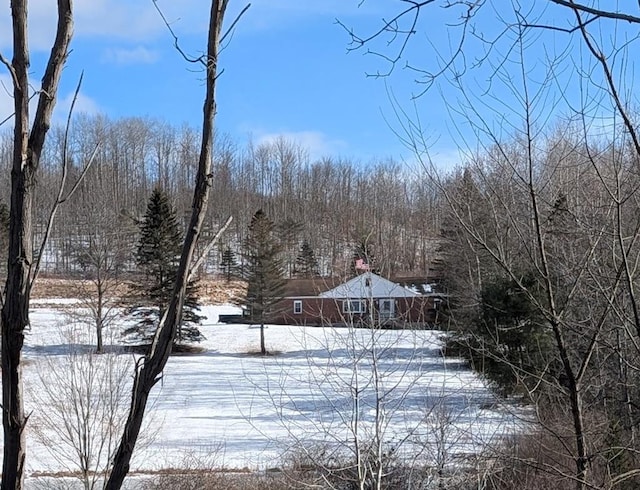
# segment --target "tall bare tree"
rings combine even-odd
[[[204,66],[206,78],[206,87],[201,142],[198,167],[193,195],[191,220],[187,229],[175,283],[174,291],[167,309],[158,327],[149,353],[137,364],[132,393],[131,405],[121,440],[113,460],[113,468],[105,487],[108,490],[120,489],[130,468],[130,461],[139,436],[150,391],[162,377],[162,373],[169,357],[180,321],[188,283],[192,272],[192,262],[197,240],[200,235],[205,217],[210,188],[212,184],[213,130],[216,111],[215,90],[217,81],[220,43],[224,38],[222,27],[228,0],[212,0],[209,19],[208,45],[206,54],[196,60]]]
[[[13,58],[11,62],[1,55],[0,60],[8,69],[12,80],[14,104],[14,130],[11,181],[9,248],[6,285],[2,301],[2,374],[4,446],[2,482],[1,489],[21,489],[23,485],[26,453],[25,442],[27,418],[24,409],[21,359],[25,328],[29,323],[29,300],[34,277],[32,210],[38,168],[56,99],[61,72],[69,51],[73,25],[72,0],[57,0],[58,21],[55,38],[38,95],[38,102],[35,114],[30,118],[29,103],[31,98],[29,73],[30,63],[28,43],[27,0],[11,0],[13,44]]]

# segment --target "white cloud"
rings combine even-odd
[[[102,37],[115,40],[138,42],[151,40],[167,33],[167,29],[151,1],[112,0],[76,0],[74,7],[74,32],[76,40],[83,37]],[[57,16],[56,3],[50,0],[32,0],[29,6],[29,38],[30,48],[37,51],[48,51],[54,38]],[[180,24],[191,29],[201,24],[200,19],[206,16],[208,2],[203,0],[183,0],[179,2],[159,2],[170,23],[182,18]],[[11,20],[9,8],[3,10],[0,16],[0,49],[11,47]]]
[[[74,30],[76,38],[89,37],[101,37],[113,40],[136,42],[148,42],[161,36],[166,41],[168,34],[167,28],[151,0],[140,1],[122,0],[76,0],[74,4]],[[339,17],[356,13],[365,15],[376,14],[375,3],[359,9],[356,2],[346,2],[342,0],[307,1],[295,0],[255,0],[238,26],[239,32],[255,29],[267,29],[306,17],[321,15]],[[179,1],[159,0],[158,5],[166,19],[178,35],[195,34],[205,32],[208,26],[209,0],[183,0]],[[48,51],[54,36],[57,18],[56,2],[49,0],[31,0],[29,7],[29,40],[31,50]],[[6,49],[11,46],[11,24],[10,9],[5,8],[0,15],[0,49]],[[232,3],[226,15],[227,25],[233,21],[245,3]]]
[[[9,76],[0,74],[0,122],[5,121],[2,126],[3,130],[8,125],[13,125],[12,116],[14,112],[11,81]],[[74,109],[74,113],[96,114],[100,112],[99,105],[91,98],[79,92]],[[72,101],[74,93],[70,92],[65,97],[60,97],[54,109],[54,121],[60,123],[65,123]],[[38,96],[31,98],[30,105],[30,111],[31,117],[36,112]]]
[[[150,1],[110,0],[77,0],[75,4],[75,30],[78,36],[99,37],[133,41],[150,40],[163,31],[164,26],[160,17]]]
[[[138,46],[132,49],[112,48],[106,49],[101,60],[107,63],[112,63],[120,65],[154,64],[159,58],[158,52],[148,49],[143,46]]]
[[[80,113],[92,115],[98,114],[100,111],[99,105],[94,100],[80,92],[76,101],[74,108],[74,114],[80,114]],[[70,92],[65,96],[60,98],[54,110],[54,120],[58,122],[65,122],[73,100],[74,92]]]
[[[272,143],[282,139],[289,141],[295,142],[308,152],[312,161],[327,156],[335,155],[345,151],[348,145],[345,141],[328,137],[324,132],[308,130],[310,131],[284,132],[276,132],[272,133],[260,132],[255,132],[257,144]]]

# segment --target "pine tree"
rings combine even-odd
[[[295,274],[299,277],[303,277],[307,278],[317,276],[319,275],[318,268],[318,263],[314,251],[311,247],[306,239],[302,243],[297,257],[296,258]]]
[[[542,382],[552,382],[562,370],[552,355],[552,335],[545,318],[530,297],[538,297],[543,294],[532,275],[523,275],[519,283],[510,278],[498,277],[486,282],[481,292],[479,306],[470,326],[453,332],[448,341],[448,347],[454,355],[460,355],[469,359],[474,367],[482,372],[483,376],[502,394],[509,395],[521,391],[521,394],[531,393],[532,388]],[[522,392],[522,386],[528,387]]]
[[[231,280],[236,273],[238,268],[237,262],[235,254],[231,249],[232,248],[227,247],[222,254],[222,259],[220,265],[222,269],[225,276],[227,282],[231,281]]]
[[[151,341],[172,293],[181,253],[182,235],[178,225],[175,211],[171,205],[167,195],[160,189],[156,187],[149,200],[146,213],[140,229],[140,237],[136,254],[136,264],[144,274],[144,279],[135,286],[135,295],[138,304],[129,310],[130,314],[138,320],[136,324],[124,331],[124,335],[133,336],[143,343]],[[179,343],[186,341],[202,341],[203,337],[197,326],[203,318],[198,314],[199,308],[196,281],[191,281],[188,286],[184,303],[182,317],[174,342]]]
[[[275,235],[273,222],[264,214],[262,210],[258,210],[252,218],[249,228],[249,233],[245,243],[245,259],[246,265],[244,273],[244,277],[248,283],[246,299],[252,321],[260,324],[260,332],[261,354],[267,354],[264,339],[264,323],[275,310],[276,305],[282,298],[284,294],[285,281],[281,258],[281,244]]]
[[[281,256],[284,274],[288,277],[291,277],[295,274],[297,245],[299,241],[299,237],[304,228],[302,224],[290,218],[286,218],[275,225],[275,233],[279,240],[281,245]]]

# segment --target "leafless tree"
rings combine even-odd
[[[288,476],[299,484],[333,489],[350,488],[365,490],[392,488],[455,488],[452,483],[464,481],[464,462],[454,456],[467,450],[472,451],[499,440],[475,431],[475,423],[469,415],[475,403],[486,401],[469,395],[470,386],[457,386],[458,373],[447,374],[448,361],[439,355],[439,334],[432,331],[406,329],[402,318],[397,319],[397,329],[387,329],[377,314],[376,299],[366,299],[365,327],[358,318],[344,313],[341,327],[307,330],[301,340],[301,350],[314,352],[307,356],[308,370],[283,369],[280,378],[256,381],[256,390],[271,401],[289,436],[276,442],[284,448],[284,463]],[[279,358],[275,357],[264,362],[277,363]],[[505,416],[503,430],[510,425]],[[305,395],[299,399],[301,385]],[[489,392],[485,392],[489,400],[494,399]]]
[[[47,448],[55,461],[78,477],[86,490],[100,488],[111,468],[111,459],[126,416],[130,386],[130,375],[134,358],[115,351],[97,356],[86,342],[92,335],[87,335],[86,323],[71,321],[61,333],[62,346],[66,351],[58,355],[52,354],[41,360],[36,367],[38,376],[32,383],[29,390],[34,404],[33,431],[35,438]]]
[[[122,296],[126,286],[124,280],[122,271],[129,251],[127,237],[123,237],[107,219],[95,224],[101,229],[95,229],[82,236],[82,242],[74,245],[76,259],[85,276],[83,281],[79,281],[77,295],[81,302],[80,308],[75,314],[81,318],[88,318],[93,326],[96,334],[96,353],[102,353],[104,346],[104,331],[113,324],[120,315],[118,308],[121,304]]]
[[[279,217],[282,222],[298,223],[319,257],[323,275],[340,274],[351,254],[352,242],[363,234],[370,234],[386,274],[427,272],[433,257],[432,238],[438,231],[438,210],[433,197],[421,183],[421,176],[393,160],[373,160],[365,167],[351,160],[327,157],[319,161],[310,161],[305,148],[283,138],[270,142],[242,146],[225,135],[216,135],[211,198],[204,224],[205,234],[213,234],[231,213],[235,215],[235,223],[229,234],[229,243],[242,243],[252,214],[260,207]],[[186,226],[190,212],[189,183],[195,173],[194,164],[198,151],[194,130],[189,127],[176,128],[157,120],[145,118],[111,120],[104,116],[88,116],[80,114],[73,118],[69,132],[67,153],[70,161],[69,176],[74,179],[82,170],[76,162],[87,161],[95,151],[95,160],[69,205],[59,210],[44,257],[43,266],[47,272],[65,274],[77,273],[80,267],[73,253],[81,229],[92,221],[86,215],[107,211],[111,214],[138,219],[145,210],[144,198],[151,186],[158,185],[167,190],[175,202],[178,217]],[[60,176],[60,159],[64,148],[65,128],[54,127],[43,152],[39,182],[43,185],[35,200],[34,232],[37,239],[43,235],[51,205],[56,199],[56,185]],[[220,258],[213,254],[206,272],[212,272]],[[290,240],[291,256],[298,245],[293,235]],[[116,226],[129,224],[127,220],[121,220]]]
[[[25,328],[29,323],[29,297],[36,271],[33,255],[32,207],[35,191],[36,177],[44,144],[56,98],[61,72],[69,50],[73,23],[71,0],[58,0],[57,5],[58,21],[55,38],[39,92],[36,113],[30,118],[29,103],[32,95],[29,68],[27,13],[27,0],[15,0],[11,2],[13,43],[13,57],[11,61],[0,55],[0,60],[10,72],[13,87],[14,109],[14,132],[11,177],[10,229],[6,284],[2,300],[2,372],[4,447],[2,489],[21,489],[23,485],[26,453],[25,441],[27,417],[24,411],[24,400],[21,359]]]
[[[640,147],[626,79],[640,20],[635,6],[613,7],[597,2],[551,0],[526,6],[513,1],[508,9],[503,2],[397,2],[398,10],[367,35],[349,32],[355,49],[365,48],[383,55],[387,68],[377,73],[384,77],[403,59],[421,84],[416,95],[424,95],[439,80],[453,85],[461,103],[448,109],[475,130],[470,137],[466,169],[451,188],[426,156],[429,149],[419,115],[400,112],[405,140],[423,160],[426,172],[443,190],[454,224],[449,230],[467,271],[467,306],[472,309],[485,282],[506,275],[540,312],[553,344],[547,369],[537,373],[517,373],[521,382],[529,375],[537,381],[526,390],[541,408],[543,399],[559,410],[554,414],[570,422],[571,430],[565,432],[560,424],[553,425],[539,409],[540,422],[560,443],[574,468],[559,465],[544,468],[578,489],[635,484],[635,465],[615,468],[621,453],[631,458],[636,452],[633,416],[625,415],[628,424],[617,433],[618,443],[610,447],[598,418],[612,419],[607,397],[629,401],[631,387],[625,382],[624,369],[615,370],[615,361],[637,367],[638,322],[636,299],[637,220],[630,215],[637,212],[637,164]],[[450,53],[436,53],[436,64],[416,60],[410,47],[429,18],[426,13],[440,5],[459,15],[457,24],[445,27],[454,38]],[[465,75],[482,69],[487,81],[480,96],[471,91]],[[550,46],[544,40],[567,40],[563,49],[547,49],[545,59],[533,69],[531,48],[538,53]],[[522,279],[532,273],[543,296],[539,297]],[[552,122],[561,106],[567,111],[554,136]],[[576,73],[589,73],[589,77],[573,76],[562,69],[569,62]],[[621,391],[606,388],[608,376],[614,377]],[[625,350],[617,339],[622,334],[633,348]],[[511,362],[507,367],[518,372],[519,366]],[[606,469],[607,477],[598,467],[602,460]],[[391,48],[377,43],[390,39]],[[603,116],[612,123],[600,125]]]
[[[111,490],[120,489],[129,469],[129,465],[141,428],[145,410],[150,391],[161,378],[163,370],[168,360],[181,316],[181,312],[190,276],[193,271],[193,257],[197,240],[201,232],[207,206],[212,177],[211,169],[213,154],[213,127],[216,110],[215,93],[218,70],[220,44],[223,38],[222,27],[228,0],[212,0],[209,20],[208,45],[206,54],[196,60],[204,66],[206,77],[206,87],[201,146],[194,190],[191,217],[186,234],[176,278],[176,282],[170,303],[158,327],[149,353],[137,363],[130,409],[122,437],[113,461],[113,468],[105,488]]]

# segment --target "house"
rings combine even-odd
[[[406,326],[432,326],[438,322],[438,309],[442,296],[435,293],[421,293],[398,284],[367,270],[343,283],[330,278],[296,279],[289,281],[285,298],[280,303],[277,314],[270,321],[276,323],[310,325],[327,325],[342,326],[346,325],[365,326],[373,324],[389,328],[402,328]]]

